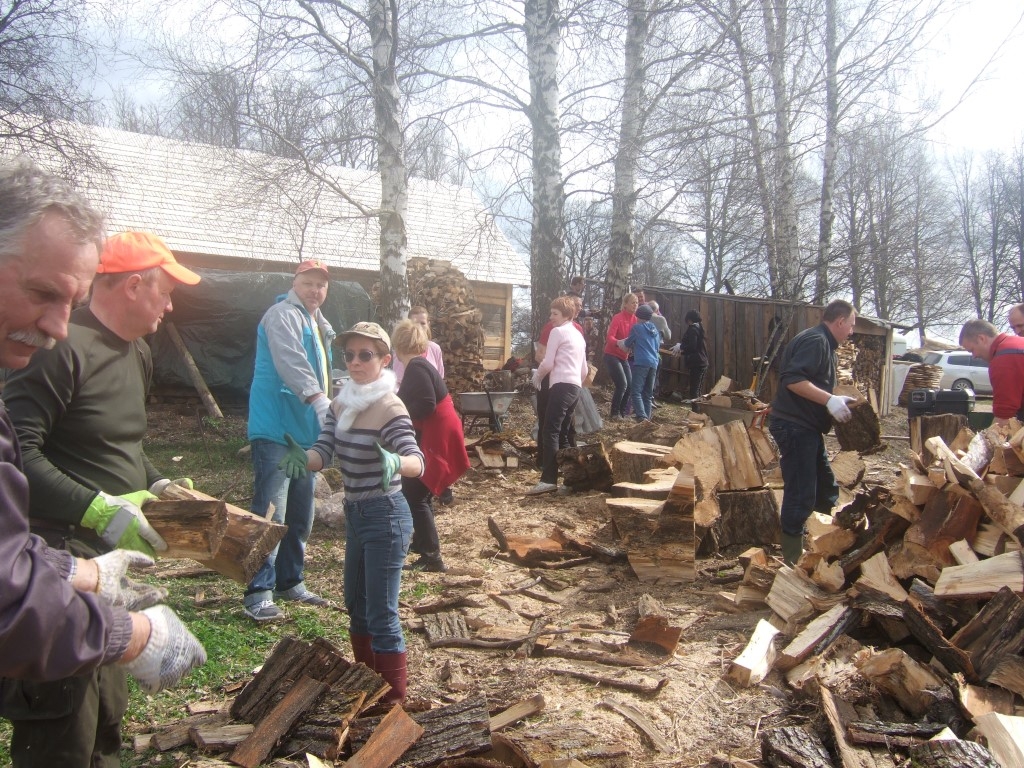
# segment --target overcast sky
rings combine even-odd
[[[932,88],[941,92],[944,109],[952,107],[991,58],[995,56],[982,78],[970,91],[964,102],[931,133],[934,139],[951,147],[969,147],[979,151],[994,149],[1008,150],[1024,138],[1024,5],[1018,0],[972,0],[954,13],[949,23],[934,42],[935,56],[921,68]]]

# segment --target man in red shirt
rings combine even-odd
[[[990,379],[993,390],[993,411],[995,424],[1005,424],[1012,416],[1024,420],[1024,337],[1000,333],[992,323],[978,319],[965,323],[960,333],[959,344],[975,356],[988,361]]]

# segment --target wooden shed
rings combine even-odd
[[[685,328],[684,315],[695,308],[702,317],[708,340],[709,366],[705,384],[708,388],[721,376],[727,376],[745,387],[751,386],[755,372],[755,359],[765,354],[772,327],[785,317],[788,305],[784,302],[761,298],[696,292],[645,286],[645,297],[656,300],[671,329],[673,343],[680,339]],[[884,320],[858,316],[852,340],[859,352],[853,374],[856,382],[865,383],[879,393],[889,393],[892,372],[892,325]],[[820,322],[823,307],[807,303],[798,303],[791,323],[785,334],[785,344],[799,332]],[[679,358],[667,359],[661,380],[679,391],[685,391],[687,375]],[[761,399],[769,403],[774,395],[778,380],[778,357],[761,392]],[[879,397],[882,415],[889,413],[890,397]]]

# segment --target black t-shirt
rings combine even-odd
[[[412,420],[421,420],[431,415],[438,405],[447,395],[448,391],[444,381],[432,364],[423,357],[412,358],[406,368],[397,395],[404,403]]]
[[[772,404],[772,417],[790,421],[825,434],[832,428],[832,421],[826,406],[815,403],[790,391],[787,385],[808,381],[823,390],[832,393],[836,384],[836,351],[838,343],[824,323],[803,331],[793,338],[784,351],[780,367],[779,387]]]

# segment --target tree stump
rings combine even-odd
[[[671,447],[656,444],[627,441],[620,441],[613,445],[610,458],[613,473],[614,483],[625,482],[644,483],[644,472],[654,468],[668,466],[672,460],[667,458],[673,453]]]
[[[557,463],[565,485],[576,491],[593,489],[604,492],[610,492],[613,482],[612,468],[604,444],[599,442],[593,445],[560,449],[557,455]]]

